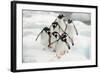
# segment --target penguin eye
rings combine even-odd
[[[54,36],[57,38],[57,34],[56,32]]]
[[[52,32],[53,36],[57,38],[58,35],[57,32],[53,32],[53,34]]]
[[[63,41],[66,41],[66,38],[63,38]]]
[[[46,33],[50,34],[50,31],[46,31]]]
[[[44,31],[47,33],[50,34],[50,30],[48,29]]]
[[[66,34],[64,33],[63,32],[62,37],[66,37]]]
[[[53,24],[53,28],[56,28],[57,26],[57,24]]]

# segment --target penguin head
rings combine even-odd
[[[61,36],[63,37],[67,37],[67,36],[66,32],[63,32]]]
[[[64,43],[65,42],[67,41],[66,36],[67,38],[67,34],[64,32],[63,34],[62,32],[61,39]]]
[[[61,19],[65,16],[63,14],[59,14],[58,18]]]
[[[61,37],[61,41],[65,42],[65,44],[67,40],[66,37]]]
[[[58,25],[58,22],[54,22],[52,24],[54,30]]]
[[[68,22],[69,24],[73,22],[72,21],[71,19],[68,19]]]
[[[61,36],[61,40],[64,42],[68,41],[67,40],[66,37]]]
[[[46,27],[44,27],[43,30],[44,31],[48,34],[50,34],[50,28]]]
[[[59,36],[59,33],[55,31],[51,33],[53,34],[52,35],[56,38],[60,37]]]

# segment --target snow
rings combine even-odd
[[[68,54],[66,54],[60,59],[57,58],[55,52],[50,51],[48,48],[43,49],[42,46],[43,48],[43,46],[39,44],[40,45],[35,46],[35,43],[34,46],[32,48],[28,48],[24,49],[23,54],[24,55],[23,58],[23,62],[46,62],[59,61],[73,61],[86,60],[86,58],[85,57],[81,55],[76,52],[72,51]],[[51,49],[51,48],[50,47],[50,49]],[[46,50],[45,51],[45,49],[46,49]]]
[[[55,13],[49,13],[49,12],[45,14],[44,12],[42,16],[41,13],[42,12],[36,12],[36,14],[33,10],[34,13],[30,13],[26,11],[24,14],[23,22],[24,20],[23,27],[23,56],[22,54],[23,60],[22,58],[23,62],[24,63],[28,63],[33,62],[31,63],[38,62],[54,62],[59,61],[61,62],[66,61],[64,62],[69,61],[80,61],[87,60],[91,58],[91,47],[90,47],[91,42],[90,38],[91,40],[90,36],[91,38],[91,26],[84,23],[80,21],[74,21],[74,23],[79,33],[79,35],[74,37],[74,41],[75,45],[73,46],[71,46],[71,51],[70,49],[69,53],[67,53],[64,55],[59,59],[56,57],[56,53],[54,51],[53,53],[53,48],[48,48],[45,46],[41,44],[41,38],[40,36],[36,42],[35,40],[36,38],[39,33],[44,26],[47,26],[54,21],[55,17],[56,19],[57,14]],[[42,19],[39,18],[42,17]],[[37,17],[36,19],[34,18]],[[46,24],[43,24],[44,23]]]
[[[30,62],[45,62],[60,61],[75,61],[86,60],[87,59],[85,55],[83,54],[86,54],[86,49],[84,48],[88,47],[88,41],[87,43],[88,39],[87,41],[88,38],[80,36],[81,37],[77,39],[80,39],[75,42],[75,43],[79,42],[83,42],[85,44],[80,43],[76,44],[70,51],[67,55],[67,52],[64,56],[63,55],[61,59],[59,59],[56,57],[56,53],[54,52],[52,52],[52,48],[48,48],[42,45],[41,44],[40,39],[39,37],[38,41],[33,40],[37,37],[32,34],[29,35],[24,37],[23,40],[23,62],[27,63]]]
[[[73,13],[71,16],[73,20],[86,21],[90,21],[91,19],[91,15],[88,13]]]

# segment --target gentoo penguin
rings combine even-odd
[[[41,34],[41,42],[44,46],[52,48],[50,46],[51,41],[51,37],[50,28],[46,27],[43,28],[43,29],[39,34],[36,39],[36,41]]]
[[[66,28],[65,20],[63,19],[65,19],[63,14],[59,14],[59,15],[56,19],[55,21],[59,24],[60,30],[60,32],[58,29],[59,33],[63,33]]]
[[[52,33],[51,36],[51,42],[52,42],[58,39],[59,37],[58,33],[56,33],[60,31],[60,28],[58,22],[54,21],[50,26],[50,32]],[[52,47],[54,48],[55,51],[57,44],[56,46],[57,42],[53,44],[52,43]]]
[[[54,50],[53,51],[56,52],[56,48],[57,48],[58,41],[57,40],[59,39],[60,36],[59,33],[55,31],[53,32],[52,32],[51,45]],[[54,41],[56,41],[55,43]],[[54,42],[54,43],[53,43]]]
[[[68,36],[64,33],[63,32],[60,36],[59,40],[56,42],[58,42],[57,46],[56,53],[57,58],[61,58],[65,53],[66,51],[68,53],[70,49],[70,45],[67,39]]]
[[[56,37],[56,40],[52,42],[51,43],[52,47],[53,45],[54,50],[56,53],[57,58],[61,58],[65,53],[66,51],[68,53],[70,49],[70,45],[67,39],[68,35],[67,37],[67,34],[63,33],[61,35],[57,32],[55,31],[51,34],[54,36],[54,40]]]
[[[78,32],[72,20],[70,19],[68,19],[66,23],[67,25],[67,27],[65,31],[70,37],[72,40],[73,42],[73,37],[74,39],[75,35],[78,35]],[[69,38],[69,40],[70,40],[70,39]],[[74,45],[74,42],[73,43]]]

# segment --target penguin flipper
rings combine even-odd
[[[69,50],[70,50],[70,46],[68,42],[66,40],[66,44]]]
[[[74,24],[73,22],[73,25],[76,33],[77,36],[78,34],[78,32],[76,26]]]
[[[43,31],[43,29],[38,35],[35,40],[36,42],[38,38]]]

